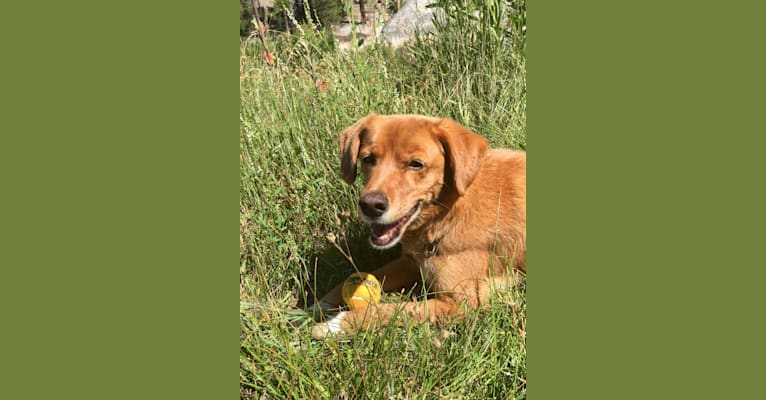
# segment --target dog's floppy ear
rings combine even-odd
[[[454,121],[447,119],[442,119],[437,126],[438,137],[444,148],[447,179],[457,191],[459,195],[463,195],[478,173],[488,147],[487,140],[465,128]]]
[[[356,178],[357,171],[356,166],[357,157],[360,145],[360,136],[367,126],[376,115],[369,115],[344,130],[340,135],[341,167],[341,175],[345,182],[349,184],[353,184]]]

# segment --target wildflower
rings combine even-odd
[[[267,51],[264,51],[262,57],[265,62],[271,65],[272,65],[275,63],[275,59],[274,55]]]
[[[333,233],[331,232],[327,234],[326,237],[327,240],[332,243],[335,243],[336,239],[336,235]]]

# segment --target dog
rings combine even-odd
[[[319,340],[332,335],[381,326],[396,318],[408,318],[418,322],[439,322],[461,317],[466,311],[479,308],[488,301],[491,286],[509,277],[510,268],[526,274],[526,152],[507,149],[490,149],[487,140],[452,120],[415,115],[369,115],[340,133],[341,175],[347,184],[355,183],[358,161],[364,178],[364,187],[357,204],[361,217],[370,227],[369,244],[376,249],[389,249],[400,243],[402,257],[372,272],[382,284],[383,292],[406,288],[423,281],[435,295],[429,299],[398,304],[379,304],[364,308],[340,312],[328,321],[316,324],[311,335]],[[342,284],[337,286],[311,307],[312,311],[337,309],[342,302]]]

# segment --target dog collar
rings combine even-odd
[[[429,258],[433,256],[437,252],[438,248],[438,243],[439,242],[435,241],[430,243],[426,246],[425,254],[424,252],[425,258]]]

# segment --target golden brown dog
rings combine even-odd
[[[436,295],[433,299],[402,304],[384,304],[340,313],[327,322],[317,324],[312,331],[314,338],[385,324],[396,314],[419,321],[440,321],[461,315],[467,308],[478,308],[488,300],[490,288],[494,281],[508,276],[507,266],[525,272],[526,208],[526,152],[503,149],[489,149],[485,139],[450,120],[413,115],[370,115],[343,131],[340,137],[342,178],[350,185],[355,181],[359,159],[365,183],[359,202],[360,215],[371,227],[369,241],[374,248],[386,249],[402,243],[402,258],[373,271],[386,291],[407,288],[422,279]],[[343,303],[340,284],[312,307],[328,310]]]

